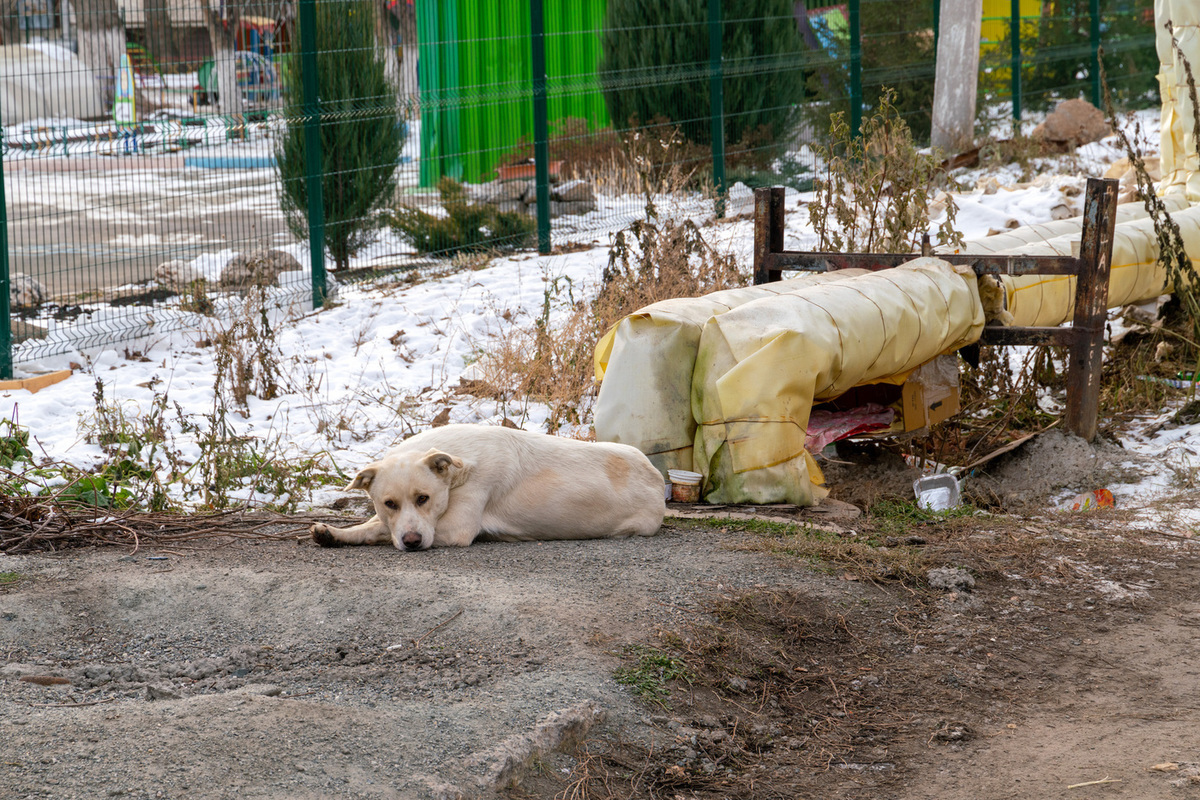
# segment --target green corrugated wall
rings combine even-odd
[[[494,167],[524,141],[531,142],[533,135],[529,0],[416,0],[419,51],[419,84],[421,95],[421,186],[434,186],[443,175],[471,183],[494,179]],[[557,121],[572,117],[586,119],[594,129],[610,124],[595,74],[600,60],[600,36],[606,0],[545,0],[548,113],[552,133]]]

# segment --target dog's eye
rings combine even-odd
[[[393,510],[397,509],[398,505],[394,500],[389,499],[384,502],[385,507],[389,509]]]
[[[422,506],[428,502],[430,496],[422,494],[417,496],[415,501],[417,506]]]

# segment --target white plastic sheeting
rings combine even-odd
[[[749,303],[708,320],[702,332],[692,382],[692,406],[697,425],[692,467],[706,476],[704,500],[714,503],[793,503],[812,506],[823,495],[821,474],[804,446],[812,403],[837,397],[857,385],[885,381],[899,384],[910,371],[940,355],[977,341],[985,321],[976,276],[970,267],[955,267],[936,258],[920,258],[893,269],[818,284],[794,292]]]
[[[1200,3],[1195,0],[1155,0],[1156,49],[1160,62],[1159,80],[1162,103],[1161,128],[1161,154],[1162,180],[1159,186],[1159,194],[1184,193],[1189,202],[1200,202],[1200,160],[1194,135],[1194,111],[1180,50],[1191,65],[1194,77],[1200,81]],[[1168,21],[1172,27],[1170,34],[1166,28]]]
[[[37,48],[23,45],[0,46],[0,110],[3,126],[13,126],[31,119],[46,118],[65,118],[86,119],[98,117],[104,114],[96,81],[91,70],[70,51],[60,47],[51,47],[45,52]]]
[[[752,301],[783,294],[828,281],[864,274],[866,270],[847,270],[841,273],[807,274],[774,283],[715,292],[698,298],[675,298],[654,303],[626,317],[606,333],[595,349],[595,379],[602,382],[594,413],[594,425],[598,440],[629,444],[643,451],[664,475],[668,469],[693,470],[692,450],[695,433],[691,402],[693,368],[703,326],[711,318]]]

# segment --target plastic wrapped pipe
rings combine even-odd
[[[867,272],[863,270],[846,270],[835,273],[806,274],[774,283],[715,292],[702,297],[669,299],[652,304],[624,318],[604,335],[595,349],[595,376],[602,383],[594,411],[594,423],[597,440],[629,444],[643,451],[664,475],[670,469],[693,470],[692,447],[696,432],[691,407],[693,369],[703,326],[712,317],[753,301],[799,290],[806,287]]]
[[[1067,219],[1046,223],[1024,226],[999,234],[967,240],[962,247],[952,251],[957,253],[986,254],[1011,251],[1024,245],[1041,243],[1066,236],[1079,240],[1082,232],[1082,215]],[[1148,213],[1141,202],[1120,204],[1116,210],[1116,222],[1118,226],[1148,217]],[[1188,207],[1188,203],[1180,196],[1176,195],[1163,200],[1167,211],[1173,214]]]
[[[1147,217],[1118,225],[1115,229],[1108,300],[1109,308],[1147,301],[1171,290],[1163,268],[1158,262],[1158,244],[1152,220]],[[1071,276],[1029,276],[1001,276],[1008,311],[1012,316],[1012,324],[1019,326],[1055,326],[1073,319],[1076,279]],[[1078,233],[1000,251],[1004,253],[1032,255],[1070,255],[1079,242]],[[1188,254],[1200,254],[1200,207],[1190,207],[1170,215],[1178,225]]]
[[[900,384],[909,372],[928,361],[977,340],[985,322],[976,276],[970,267],[955,267],[936,258],[920,258],[893,269],[823,283],[790,293],[749,303],[707,320],[701,335],[692,384],[692,410],[697,422],[693,459],[694,470],[706,476],[703,497],[709,503],[792,503],[812,506],[824,495],[822,475],[805,447],[809,416],[814,402],[835,398],[856,385],[886,381]]]

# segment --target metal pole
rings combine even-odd
[[[848,0],[850,48],[850,120],[851,134],[856,137],[859,135],[862,119],[862,82],[860,12],[860,0]]]
[[[934,41],[934,52],[936,55],[938,43],[940,35],[940,0],[931,0],[932,4]]]
[[[7,207],[4,183],[3,158],[2,145],[0,145],[0,379],[11,379],[13,375],[13,343],[10,295],[10,263],[9,259]],[[0,142],[4,141],[4,129],[0,124]]]
[[[714,212],[717,218],[725,217],[726,192],[724,122],[722,25],[721,0],[708,0],[709,63],[710,70],[711,130],[714,188],[716,194]]]
[[[1101,107],[1101,90],[1099,56],[1100,40],[1100,21],[1099,0],[1090,0],[1090,33],[1091,59],[1091,84],[1092,104],[1097,107]]]
[[[298,0],[298,19],[300,38],[305,147],[307,209],[313,306],[318,308],[324,305],[326,294],[324,211],[322,180],[322,149],[320,135],[320,102],[319,98],[315,34],[315,0]]]
[[[1018,123],[1021,119],[1021,31],[1020,0],[1011,0],[1011,20],[1010,27],[1011,49],[1011,67],[1012,119]]]
[[[543,255],[549,254],[551,249],[548,132],[548,121],[544,27],[544,11],[543,0],[531,0],[530,6],[532,62],[536,209],[538,250]]]

